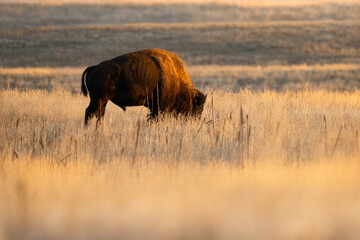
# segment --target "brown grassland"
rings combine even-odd
[[[182,0],[160,1],[35,0],[0,0],[0,240],[21,239],[360,239],[360,40],[360,4],[356,0],[336,1],[228,1]],[[85,109],[90,101],[79,93],[81,74],[86,67],[125,53],[146,48],[163,48],[174,52],[184,59],[195,86],[209,95],[200,120],[162,116],[155,122],[146,121],[147,109],[143,107],[128,108],[125,112],[109,102],[104,120],[96,130],[94,119],[87,129],[83,125]]]
[[[219,91],[209,92],[209,100],[201,120],[188,120],[166,117],[151,123],[145,120],[146,108],[131,108],[125,112],[110,103],[103,123],[97,131],[94,123],[87,129],[83,127],[83,114],[89,99],[64,91],[21,91],[7,90],[1,92],[0,116],[3,122],[0,132],[1,137],[0,188],[0,231],[4,239],[145,239],[236,239],[243,238],[257,239],[270,236],[271,239],[307,238],[316,239],[355,239],[359,237],[360,209],[360,164],[359,160],[360,100],[360,91],[343,93],[323,91],[278,92],[270,91],[256,92],[242,89],[238,94]]]

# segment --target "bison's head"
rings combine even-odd
[[[205,95],[201,92],[199,90],[195,89],[195,95],[193,101],[193,115],[199,117],[201,116],[204,106],[207,96],[208,95]]]

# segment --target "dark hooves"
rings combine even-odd
[[[158,119],[156,115],[148,114],[147,113],[146,120],[149,122],[153,122],[158,120],[156,119]]]

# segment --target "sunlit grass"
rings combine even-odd
[[[327,89],[348,90],[353,90],[360,87],[360,82],[356,80],[359,73],[360,75],[360,64],[321,64],[309,65],[304,64],[294,65],[259,65],[255,66],[247,65],[192,65],[187,67],[196,86],[204,88],[220,88],[233,91],[237,91],[241,88],[249,87],[254,90],[262,89],[266,88],[278,90]],[[74,93],[79,92],[80,79],[84,68],[76,67],[35,67],[19,68],[0,68],[0,79],[2,83],[0,88],[41,89],[65,89],[70,90]]]
[[[207,104],[201,120],[188,120],[165,117],[156,122],[146,122],[146,108],[130,108],[125,112],[110,103],[100,129],[96,130],[94,121],[88,129],[83,127],[83,113],[90,99],[64,91],[1,91],[0,115],[2,123],[0,130],[0,237],[7,239],[20,238],[85,239],[179,239],[188,238],[211,239],[260,239],[267,238],[278,239],[301,238],[309,239],[350,238],[355,239],[359,237],[360,211],[360,164],[359,160],[360,96],[359,91],[351,92],[307,91],[278,93],[273,91],[254,92],[242,89],[238,94],[209,90]],[[137,136],[140,140],[135,148]]]
[[[2,162],[0,207],[1,229],[5,239],[13,237],[22,238],[76,239],[80,238],[93,239],[105,238],[110,239],[126,238],[137,239],[163,239],[184,238],[211,239],[266,238],[279,239],[300,238],[327,239],[336,237],[355,238],[359,237],[360,190],[358,186],[360,166],[357,161],[339,158],[329,161],[310,163],[303,167],[287,166],[277,164],[268,159],[269,163],[250,166],[243,169],[235,168],[220,164],[201,166],[195,163],[182,163],[177,167],[170,167],[166,164],[152,162],[134,169],[123,162],[116,162],[96,167],[85,159],[65,165],[52,163],[45,159],[29,159]]]

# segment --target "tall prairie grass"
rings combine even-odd
[[[99,128],[95,130],[95,119],[87,129],[83,125],[83,116],[89,100],[82,96],[63,91],[30,91],[4,90],[0,92],[0,213],[0,239],[180,239],[287,239],[291,238],[314,239],[356,239],[360,237],[360,164],[359,160],[360,92],[336,92],[319,90],[276,92],[268,90],[256,92],[244,88],[237,94],[207,89],[208,99],[201,120],[194,120],[165,116],[154,122],[145,121],[147,110],[141,107],[130,108],[125,112],[109,103],[104,120]]]

